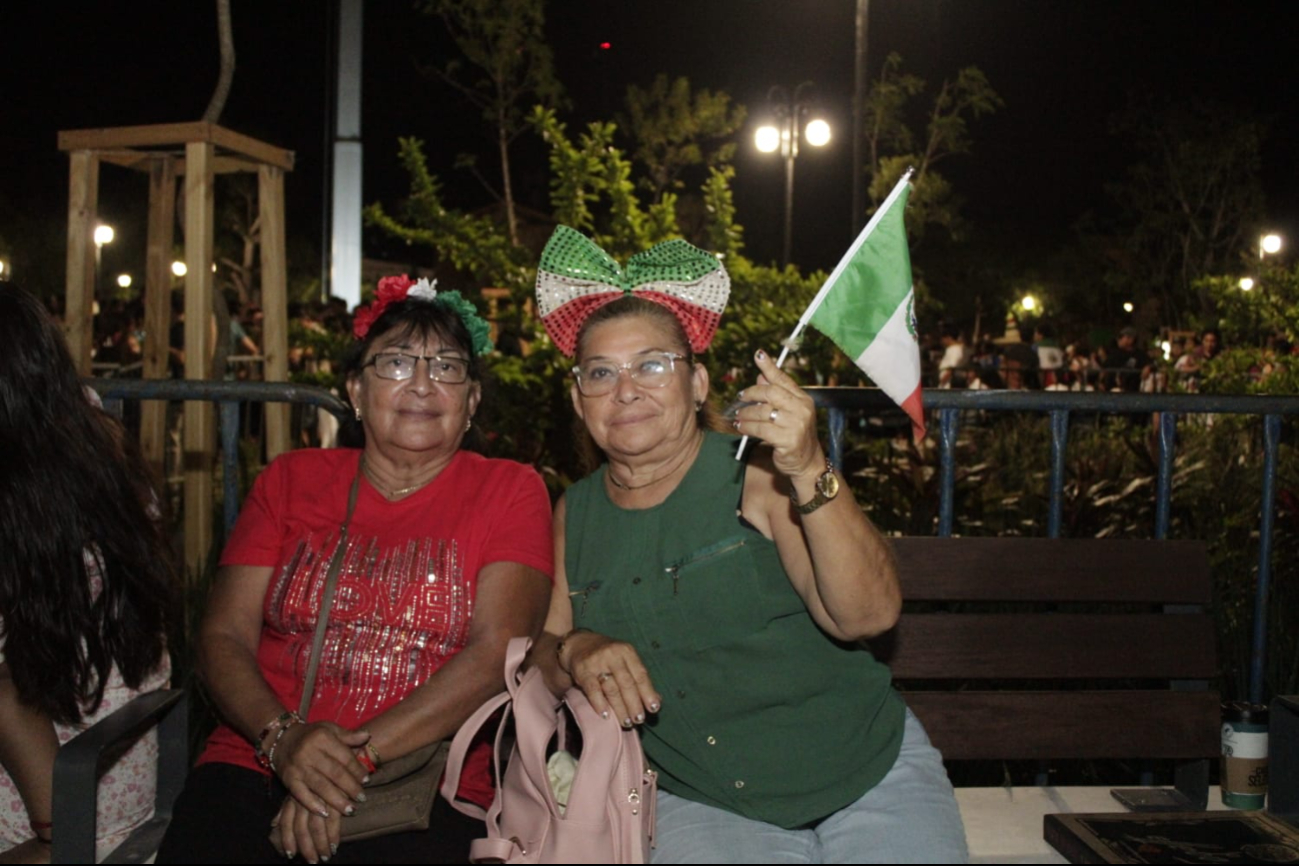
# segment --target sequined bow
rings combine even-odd
[[[578,332],[589,314],[627,293],[659,303],[673,312],[681,323],[694,352],[706,350],[715,333],[731,289],[729,276],[715,256],[680,239],[669,240],[632,256],[624,268],[586,236],[566,226],[558,226],[546,245],[538,269],[536,286],[538,305],[546,329],[561,351],[571,357],[575,352]]]

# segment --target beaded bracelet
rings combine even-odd
[[[359,763],[365,768],[368,773],[374,773],[378,770],[376,764],[366,750],[363,749],[356,752],[355,756]]]
[[[571,677],[571,669],[565,666],[563,659],[563,654],[567,641],[574,635],[581,632],[592,632],[587,628],[577,627],[571,629],[560,638],[556,645],[556,662],[560,671]]]
[[[54,825],[52,821],[42,821],[30,820],[29,825],[37,841],[43,844],[48,845],[52,844],[52,829]],[[42,831],[48,832],[49,836],[43,836]]]
[[[300,716],[294,711],[286,710],[264,726],[255,740],[254,756],[259,766],[266,770],[271,770],[269,759],[263,745],[270,734],[277,730],[282,731],[290,720],[301,722]]]
[[[266,769],[275,774],[279,774],[274,762],[275,753],[280,741],[288,729],[303,721],[295,714],[278,729],[266,754]]]

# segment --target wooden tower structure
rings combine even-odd
[[[144,378],[162,378],[167,376],[170,321],[171,252],[174,241],[176,183],[184,182],[185,265],[184,292],[185,328],[185,379],[218,378],[223,372],[210,370],[213,349],[210,324],[213,309],[214,183],[216,175],[245,171],[257,174],[261,233],[260,256],[264,318],[264,372],[266,381],[287,381],[287,280],[283,175],[294,167],[294,153],[210,123],[200,122],[60,131],[58,148],[70,155],[65,331],[80,373],[90,376],[96,260],[93,233],[96,226],[100,164],[107,163],[148,174],[148,231],[144,296],[145,314]],[[213,472],[216,448],[215,416],[211,402],[187,402],[184,407],[183,450],[186,569],[195,575],[205,566],[213,543]],[[164,465],[166,403],[147,400],[142,408],[141,446],[146,460],[158,471]],[[290,447],[288,404],[265,405],[267,451],[270,459]]]

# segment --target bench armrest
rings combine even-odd
[[[146,827],[160,822],[164,828],[171,815],[172,805],[182,786],[188,769],[187,717],[185,693],[180,689],[160,689],[139,696],[78,735],[60,748],[55,761],[53,784],[54,791],[52,817],[55,827],[52,859],[53,863],[95,863],[97,829],[96,795],[99,776],[144,733],[156,725],[159,730],[159,750],[154,819]]]

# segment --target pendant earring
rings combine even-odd
[[[355,407],[354,410],[356,420],[359,421],[362,419],[362,413],[360,407]]]
[[[465,432],[468,432],[472,426],[472,418],[468,418],[466,422],[465,428]]]

